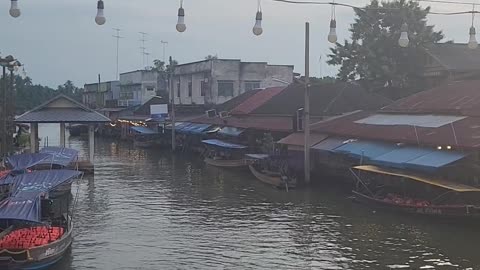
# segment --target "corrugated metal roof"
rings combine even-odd
[[[344,138],[332,137],[330,137],[328,138],[313,146],[312,145],[312,149],[316,150],[327,151],[332,151],[338,147],[339,147],[345,144],[347,140]]]
[[[356,138],[363,139],[387,141],[395,143],[404,143],[416,145],[445,146],[468,148],[480,148],[480,117],[467,117],[454,123],[436,128],[429,128],[409,126],[403,125],[389,126],[362,124],[356,123],[357,120],[365,118],[372,114],[368,112],[359,112],[357,113],[348,115],[331,120],[318,123],[312,125],[313,132],[330,134],[350,138]]]
[[[304,146],[305,144],[304,136],[305,137],[304,133],[293,133],[288,136],[284,138],[277,142],[279,144],[289,145],[296,146]],[[310,133],[310,146],[312,146],[324,140],[329,136],[325,134]]]
[[[257,92],[241,103],[233,109],[231,111],[232,114],[248,114],[250,113],[268,101],[275,96],[283,91],[286,87],[272,87],[270,88],[263,89]]]
[[[444,43],[438,43],[434,44],[431,44],[424,50],[429,54],[443,66],[446,70],[455,71],[476,71],[480,70],[480,52],[476,50],[472,50],[467,47],[466,44]]]
[[[418,93],[400,100],[382,109],[384,112],[407,113],[428,114],[432,113],[437,114],[449,114],[469,116],[480,116],[480,80],[472,80],[468,81],[464,81],[452,82],[424,91]]]
[[[16,118],[15,122],[24,123],[95,123],[110,122],[111,120],[107,117],[103,115],[64,95],[59,95]],[[55,106],[50,107],[49,105],[58,102],[63,99],[64,104],[69,104],[69,106],[59,106],[60,102]]]
[[[292,117],[282,116],[256,116],[252,115],[240,116],[233,116],[225,118],[213,117],[215,118],[210,118],[204,115],[201,116],[190,120],[190,121],[196,123],[202,123],[220,126],[228,126],[247,129],[252,129],[269,131],[286,132],[291,132],[293,128]]]
[[[417,115],[395,114],[374,114],[365,118],[355,121],[355,123],[363,124],[392,126],[395,125],[407,125],[419,127],[440,127],[463,119],[466,117],[460,116],[432,115]]]

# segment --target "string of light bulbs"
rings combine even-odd
[[[379,7],[377,8],[361,7],[343,3],[339,3],[334,0],[330,1],[294,0],[269,0],[275,2],[280,2],[290,4],[317,5],[331,5],[331,11],[330,30],[327,38],[329,42],[336,43],[338,39],[336,32],[336,6],[340,6],[352,8],[355,10],[376,10],[380,11],[397,10],[402,10],[399,8],[387,8]],[[469,30],[469,38],[468,47],[475,50],[478,46],[478,43],[476,39],[476,31],[474,25],[475,14],[480,12],[474,10],[477,3],[469,2],[460,2],[444,0],[415,0],[418,2],[425,2],[445,4],[466,5],[472,5],[473,7],[472,11],[449,12],[435,12],[429,11],[428,14],[437,15],[453,15],[472,14],[472,24]],[[263,0],[257,0],[257,9],[254,26],[252,30],[254,35],[259,36],[263,33],[262,23],[263,17],[261,2]],[[180,0],[180,6],[178,10],[178,18],[176,26],[176,30],[181,33],[186,31],[187,28],[185,22],[185,10],[183,6],[184,0]],[[97,25],[104,25],[106,22],[106,18],[104,12],[105,6],[103,0],[98,0],[97,5],[97,13],[95,17],[95,21]],[[409,43],[408,32],[408,26],[405,21],[401,27],[401,34],[398,42],[400,47],[408,47]],[[21,13],[18,3],[18,0],[11,0],[11,6],[8,13],[14,18],[20,17]]]

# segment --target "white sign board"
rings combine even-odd
[[[168,104],[158,104],[156,105],[150,105],[150,114],[153,115],[159,115],[168,114]]]

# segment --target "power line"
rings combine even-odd
[[[116,31],[116,35],[113,35],[113,37],[117,39],[116,50],[116,80],[118,80],[119,72],[119,41],[122,37],[123,38],[120,34],[121,29],[117,28],[114,28],[112,29]]]

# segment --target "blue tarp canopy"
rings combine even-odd
[[[358,158],[366,158],[371,159],[382,155],[392,151],[398,148],[396,145],[378,142],[364,141],[352,141],[342,145],[334,149],[333,152],[338,153],[345,153],[353,157]]]
[[[37,153],[33,154],[21,154],[10,156],[6,158],[6,164],[9,169],[14,170],[22,170],[30,168],[45,161],[52,160],[53,158],[54,157],[50,154],[46,153]]]
[[[345,138],[341,138],[331,137],[332,138],[328,138],[315,145],[310,148],[312,149],[322,151],[327,151],[331,152],[335,149],[345,144],[347,140]]]
[[[236,137],[241,135],[245,130],[240,128],[230,127],[225,127],[218,131],[218,134],[223,135]]]
[[[138,126],[136,127],[131,127],[131,131],[132,130],[138,133],[145,135],[151,135],[156,134],[158,133],[153,130],[149,128],[145,127]]]
[[[66,166],[68,165],[78,157],[78,151],[73,149],[60,147],[46,147],[42,149],[41,148],[40,153],[49,154],[53,155],[52,159],[42,161],[40,164],[53,164],[57,165]]]
[[[244,149],[248,147],[246,146],[230,143],[215,139],[210,139],[212,140],[203,140],[202,142],[208,145],[216,146],[224,148],[237,149]]]
[[[5,183],[12,184],[12,195],[0,203],[0,219],[7,219],[20,220],[34,222],[41,222],[41,213],[40,202],[41,196],[53,190],[62,184],[72,181],[75,177],[79,176],[81,172],[70,170],[46,170],[44,171],[37,171],[16,176],[5,179]]]
[[[405,164],[410,161],[417,159],[431,153],[435,150],[425,148],[411,147],[402,147],[372,159],[371,163],[376,165],[380,165],[390,167],[401,168],[405,168]]]
[[[177,131],[179,131],[179,133],[190,134],[202,134],[212,125],[206,124],[202,124],[192,123],[189,125],[185,126]]]
[[[191,123],[183,122],[176,122],[175,125],[176,130],[183,128],[183,127],[188,125]],[[172,129],[172,124],[169,124],[165,126],[165,129]]]
[[[459,152],[451,151],[433,151],[433,152],[409,161],[405,163],[405,167],[416,169],[425,170],[435,170],[450,164],[466,157],[467,155]]]

